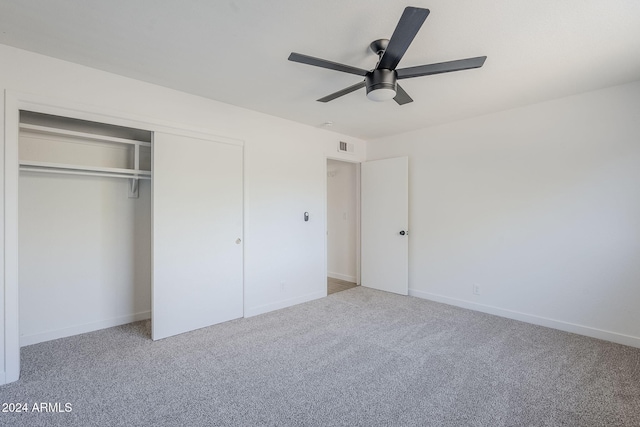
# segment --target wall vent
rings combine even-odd
[[[338,152],[340,152],[352,154],[354,153],[354,145],[355,144],[346,142],[340,141],[338,147]]]

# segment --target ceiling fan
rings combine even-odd
[[[316,100],[320,102],[327,102],[355,91],[366,86],[367,98],[376,101],[381,101],[393,99],[400,105],[414,101],[402,88],[396,80],[450,72],[482,67],[487,56],[477,57],[399,69],[395,69],[430,12],[427,8],[406,7],[390,39],[381,39],[373,41],[369,46],[371,50],[379,56],[379,61],[372,71],[292,52],[287,60],[357,75],[364,77],[363,81]]]

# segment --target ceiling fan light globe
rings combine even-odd
[[[396,95],[396,91],[390,88],[380,88],[367,92],[367,98],[374,101],[378,102],[385,101],[393,99]]]

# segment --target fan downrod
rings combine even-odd
[[[373,41],[369,46],[370,50],[374,53],[380,57],[383,55],[388,45],[389,41],[388,39],[380,39]]]

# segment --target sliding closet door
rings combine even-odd
[[[243,256],[242,239],[243,193],[242,146],[155,132],[153,144],[153,276],[152,299],[152,338],[156,340],[233,319],[243,317]]]

